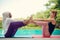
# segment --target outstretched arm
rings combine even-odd
[[[34,21],[39,21],[50,22],[54,21],[55,20],[51,18],[49,19],[44,19],[38,18],[40,19],[34,19]]]

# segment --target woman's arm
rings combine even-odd
[[[34,19],[34,21],[43,21],[47,22],[51,22],[55,19],[49,18],[51,19]]]

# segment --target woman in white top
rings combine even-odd
[[[3,15],[3,19],[2,24],[4,32],[4,35],[6,33],[11,22],[13,22],[13,20],[11,20],[12,16],[10,12],[4,12]]]
[[[11,19],[12,17],[11,13],[9,12],[4,12],[3,15],[3,19],[2,26],[3,24],[4,35],[6,38],[13,37],[14,37],[15,34],[19,27],[20,28],[23,26],[25,26],[30,23],[31,16],[28,20],[21,20],[23,21],[19,20],[20,21]]]

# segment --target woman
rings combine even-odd
[[[20,28],[23,26],[27,26],[25,25],[29,24],[31,18],[30,16],[29,20],[17,21],[11,20],[13,19],[7,20],[7,18],[11,18],[11,14],[6,12],[6,13],[3,14],[3,26],[5,30],[5,37],[8,38],[14,37],[15,34],[19,27]],[[4,19],[4,18],[6,15],[7,17]]]
[[[56,10],[52,10],[50,14],[50,17],[47,19],[39,19],[31,20],[33,23],[38,25],[43,26],[43,37],[50,37],[50,36],[54,30],[55,28],[56,22],[55,17],[56,19],[57,11]]]
[[[10,12],[4,12],[3,15],[3,19],[2,24],[4,32],[4,35],[6,33],[10,24],[13,20],[11,20],[11,18],[12,16]]]

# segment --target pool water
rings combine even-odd
[[[32,30],[28,29],[30,30],[26,29],[22,30],[23,29],[18,29],[18,30],[15,35],[14,37],[32,37],[34,35],[42,35],[42,30],[36,30],[34,29]],[[60,30],[53,30],[55,31],[51,34],[54,35],[60,35]],[[0,29],[0,37],[4,37],[4,33],[2,31],[4,30]]]

